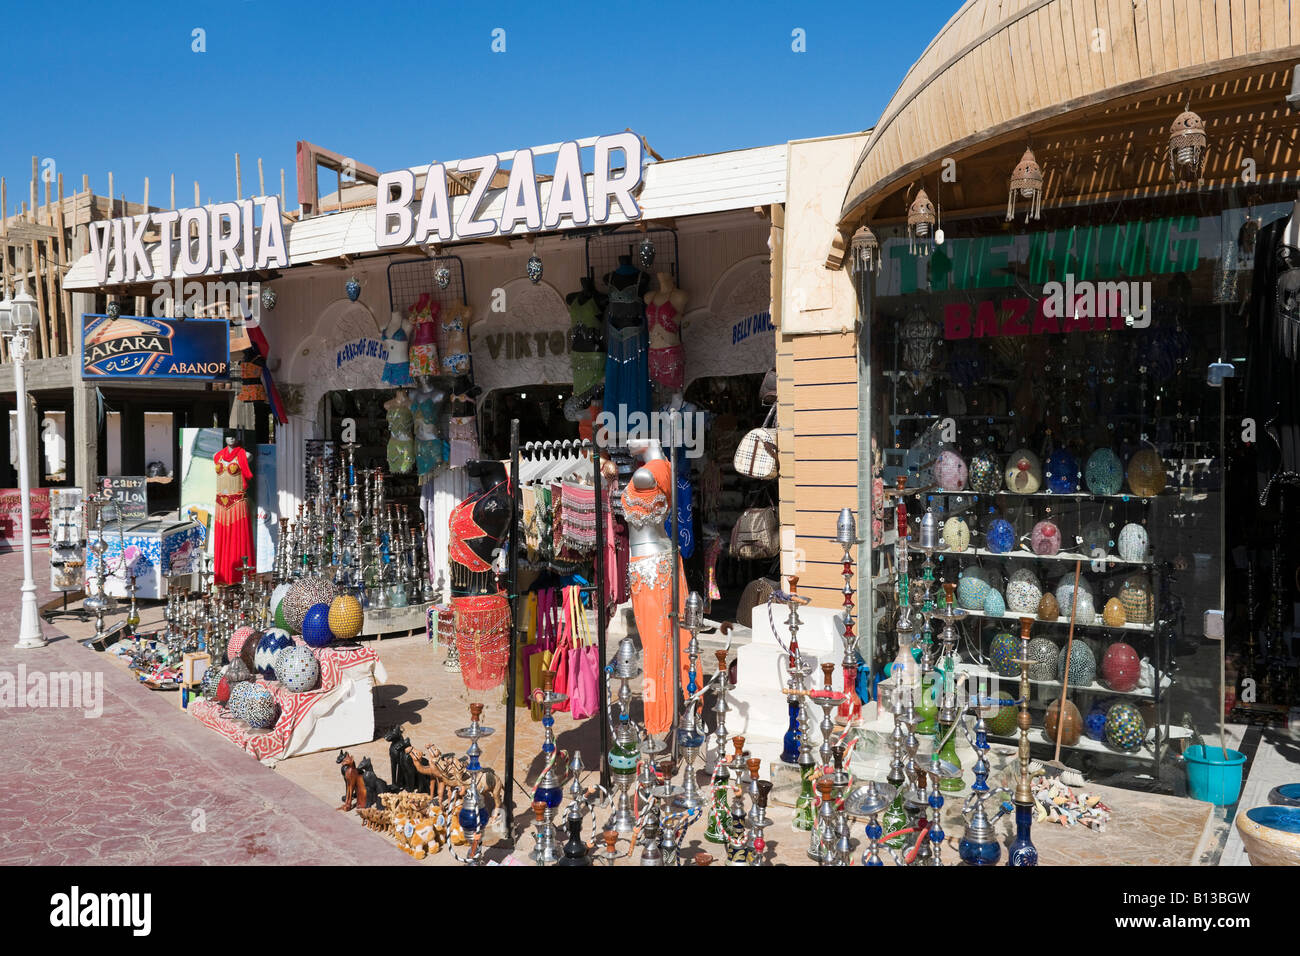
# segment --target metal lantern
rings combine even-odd
[[[906,369],[905,376],[911,383],[915,391],[919,392],[929,384],[933,371],[934,357],[943,332],[920,305],[914,307],[900,329],[903,351],[903,364]]]
[[[527,261],[526,268],[526,274],[528,279],[535,284],[541,281],[543,274],[543,264],[541,258],[534,252]]]
[[[638,246],[638,257],[640,265],[642,269],[648,270],[653,266],[656,256],[656,248],[652,238],[646,235]]]
[[[1171,125],[1168,149],[1169,167],[1177,180],[1189,182],[1198,182],[1202,179],[1207,141],[1204,123],[1200,116],[1189,108],[1180,114]]]
[[[450,269],[445,266],[440,266],[435,273],[435,280],[440,290],[446,290],[449,286],[452,278]]]
[[[350,301],[355,302],[359,299],[361,292],[361,284],[354,275],[347,282],[345,286],[345,291],[347,296]]]
[[[850,254],[851,269],[860,274],[872,271],[878,274],[882,266],[879,241],[870,228],[863,224],[855,233],[851,241]]]
[[[115,320],[120,317],[121,311],[120,304],[115,300],[110,300],[106,306],[106,313],[105,313],[110,320]]]
[[[1028,200],[1028,208],[1026,212],[1025,221],[1040,219],[1044,178],[1041,168],[1037,162],[1032,149],[1026,148],[1025,152],[1013,170],[1010,179],[1006,221],[1012,221],[1015,216],[1017,197]]]
[[[274,310],[277,302],[277,295],[273,288],[267,287],[261,290],[260,298],[261,306],[270,311]]]
[[[910,252],[928,254],[933,250],[934,236],[934,228],[937,221],[936,208],[922,187],[909,207],[907,219]]]

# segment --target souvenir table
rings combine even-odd
[[[377,655],[367,647],[327,647],[314,649],[321,671],[320,685],[316,690],[295,694],[284,689],[279,682],[258,678],[257,683],[271,691],[281,714],[272,730],[258,730],[232,717],[226,708],[211,700],[195,700],[187,709],[195,718],[260,760],[277,760],[301,754],[357,745],[371,741],[374,736],[373,686],[376,682],[383,683],[388,677]]]
[[[123,521],[120,536],[115,522],[106,524],[104,532],[106,566],[110,572],[105,583],[105,592],[116,597],[126,597],[128,592],[123,566],[125,562],[136,576],[136,597],[143,599],[160,599],[166,596],[168,576],[198,572],[207,530],[200,524],[191,520],[177,521],[156,518],[137,521]],[[85,578],[90,579],[97,564],[97,556],[87,548]]]

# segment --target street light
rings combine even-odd
[[[0,301],[0,334],[8,341],[14,365],[19,433],[19,480],[24,562],[19,639],[15,647],[19,649],[41,647],[47,643],[41,633],[33,574],[33,557],[27,436],[29,425],[24,365],[29,353],[30,334],[37,321],[36,300],[26,292],[23,280],[19,277],[17,290],[13,298]]]

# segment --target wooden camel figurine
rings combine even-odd
[[[449,792],[458,787],[463,787],[467,776],[460,771],[455,754],[444,754],[431,743],[426,749],[427,758],[415,751],[413,747],[407,748],[417,773],[423,776],[429,777],[429,795],[441,804]]]
[[[366,807],[369,803],[364,779],[357,767],[354,759],[347,751],[340,751],[335,763],[342,765],[340,769],[345,782],[344,803],[336,809],[346,812],[351,810],[355,807]]]

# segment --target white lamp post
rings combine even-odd
[[[21,590],[21,619],[18,643],[14,646],[19,649],[40,647],[46,644],[40,628],[33,572],[33,557],[27,439],[29,425],[24,365],[28,354],[30,334],[37,320],[36,300],[25,290],[23,280],[19,279],[16,293],[11,301],[7,296],[0,304],[0,332],[9,343],[14,366],[19,438],[19,480],[23,534],[24,578]]]

